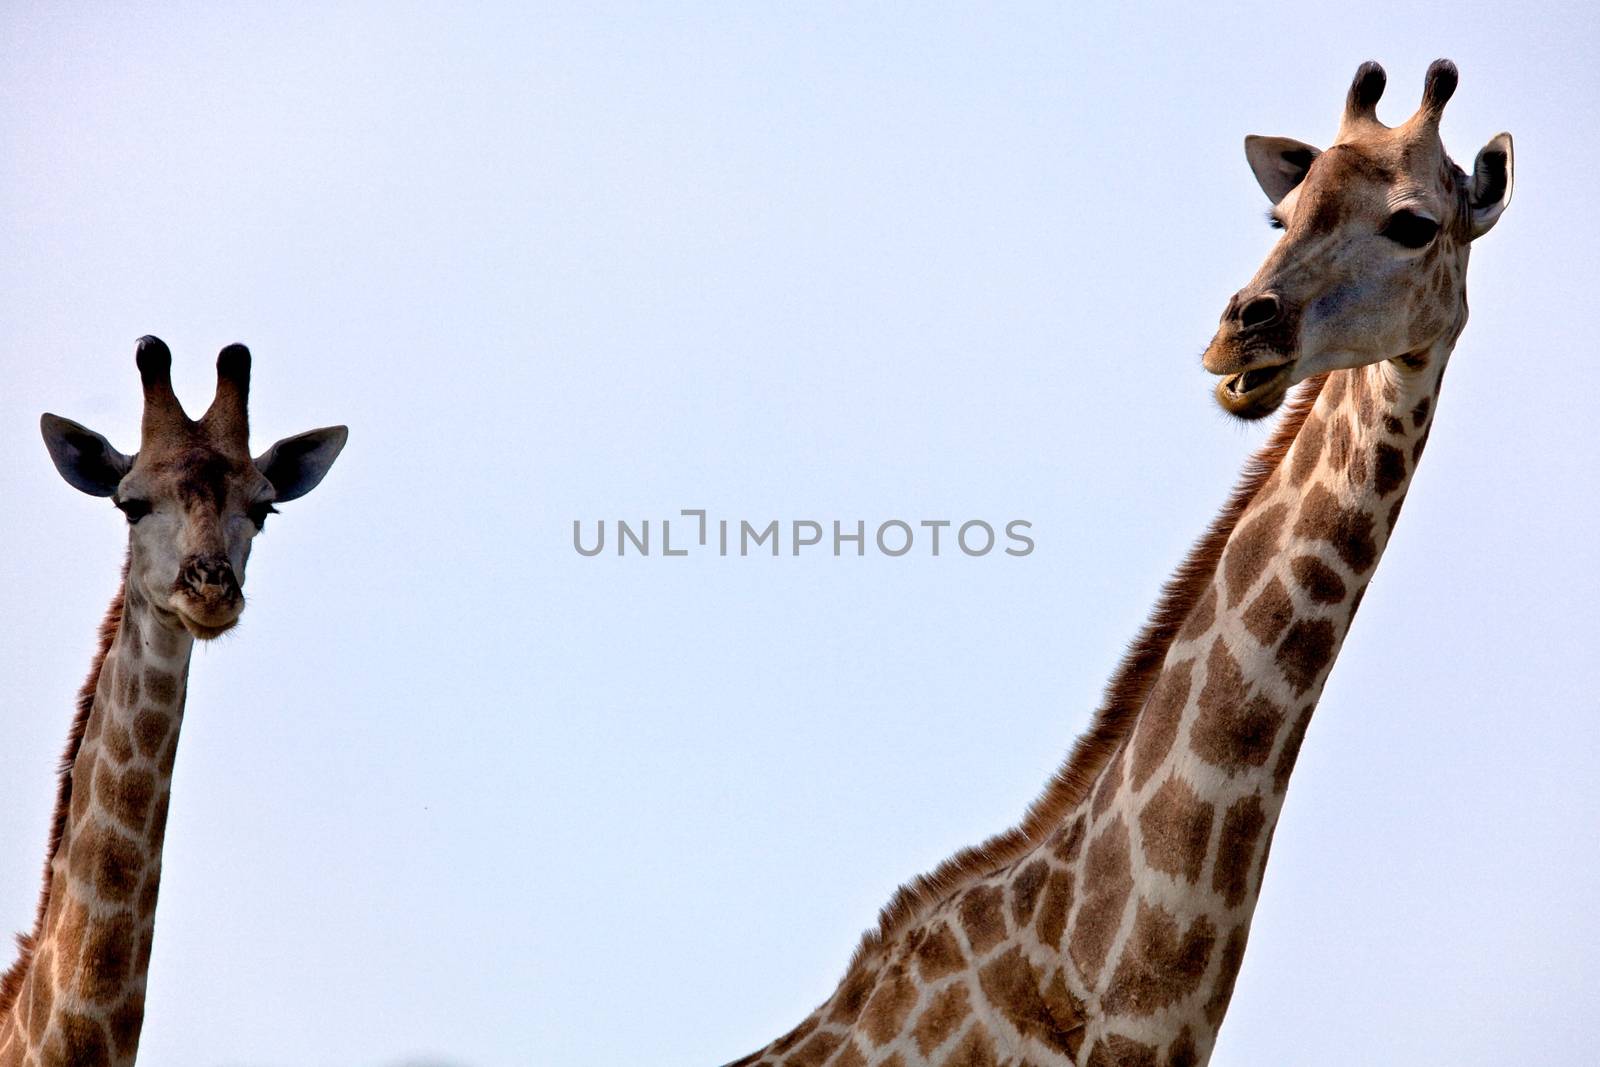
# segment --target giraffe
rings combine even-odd
[[[144,394],[140,447],[135,456],[122,455],[102,435],[54,414],[42,415],[41,431],[55,468],[70,485],[92,496],[109,497],[128,522],[129,544],[120,586],[101,625],[97,652],[79,698],[62,765],[35,928],[19,939],[20,957],[0,981],[0,1067],[120,1067],[134,1063],[142,1023],[170,788],[193,643],[216,638],[236,625],[244,606],[242,587],[251,544],[276,504],[295,499],[316,488],[348,438],[342,425],[282,439],[253,461],[248,451],[247,399],[251,356],[243,345],[229,345],[219,354],[214,402],[198,421],[188,419],[171,387],[171,353],[157,337],[139,340],[136,359]]]
[[[1247,137],[1246,156],[1283,235],[1251,281],[1229,301],[1201,362],[1219,378],[1214,397],[1231,415],[1256,420],[1284,407],[1284,415],[1214,520],[1164,588],[1151,618],[1121,663],[1087,732],[1018,827],[957,855],[899,890],[861,943],[834,993],[796,1028],[731,1067],[915,1067],[919,1065],[1188,1067],[1208,1062],[1239,971],[1277,817],[1312,711],[1396,521],[1432,424],[1442,374],[1467,317],[1464,280],[1470,242],[1491,229],[1511,197],[1513,148],[1507,133],[1489,140],[1467,175],[1445,155],[1438,122],[1459,78],[1454,64],[1440,59],[1428,68],[1421,107],[1393,129],[1375,117],[1386,76],[1378,63],[1362,64],[1351,84],[1336,141],[1326,152],[1291,138]]]

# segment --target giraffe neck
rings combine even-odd
[[[1018,1062],[1084,1067],[1207,1063],[1240,966],[1273,830],[1311,712],[1392,529],[1431,424],[1438,387],[1456,330],[1436,349],[1326,376],[1298,427],[1291,420],[1263,456],[1275,456],[1269,471],[1250,470],[1242,488],[1184,564],[1110,689],[1110,700],[1046,795],[1018,829],[961,854],[899,893],[861,945],[834,994],[791,1032],[729,1067]]]
[[[133,1064],[141,1028],[172,773],[184,703],[193,638],[162,623],[142,595],[125,580],[120,622],[91,678],[94,690],[80,736],[70,740],[58,814],[58,836],[45,873],[45,887],[36,934],[23,940],[23,956],[6,983],[14,998],[0,1020],[0,1067],[27,1063],[90,1063],[112,1067]]]
[[[1273,833],[1310,716],[1396,521],[1431,424],[1448,348],[1401,360],[1332,373],[1287,453],[1241,514],[1204,592],[1172,643],[1127,745],[1106,765],[1089,806],[1081,900],[1069,946],[1084,983],[1092,1029],[1158,1049],[1191,1049],[1197,1063],[1209,1055],[1240,965]]]

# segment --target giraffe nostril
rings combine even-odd
[[[1280,317],[1282,309],[1280,301],[1273,294],[1264,294],[1250,300],[1239,310],[1239,320],[1242,328],[1249,329],[1267,325],[1275,321]]]
[[[180,582],[198,595],[213,595],[219,590],[229,597],[238,591],[238,584],[229,561],[224,558],[212,557],[201,557],[187,561],[180,574]]]

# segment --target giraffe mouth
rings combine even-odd
[[[231,630],[237,623],[237,618],[229,621],[222,625],[212,626],[200,623],[182,612],[178,612],[178,617],[182,625],[194,637],[200,640],[207,641],[214,639]]]
[[[207,641],[217,638],[235,627],[242,612],[218,613],[209,619],[197,617],[196,613],[180,604],[169,602],[168,610],[191,636],[202,641]]]
[[[1291,361],[1273,365],[1257,367],[1225,377],[1216,387],[1216,396],[1221,406],[1231,414],[1244,419],[1258,419],[1270,414],[1280,405],[1289,387],[1294,365]]]

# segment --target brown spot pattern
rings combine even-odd
[[[152,954],[153,946],[153,927],[146,927],[140,936],[135,962],[135,969],[141,971],[147,971]]]
[[[1133,929],[1103,1001],[1106,1011],[1115,1014],[1149,1015],[1186,997],[1196,990],[1205,974],[1216,939],[1216,929],[1205,915],[1194,918],[1187,931],[1181,933],[1176,919],[1163,908],[1140,900]]]
[[[1213,805],[1201,799],[1185,779],[1174,775],[1164,782],[1145,805],[1140,815],[1141,836],[1147,862],[1155,869],[1184,879],[1192,884],[1197,882],[1207,853],[1214,810]]]
[[[867,1060],[853,1042],[848,1041],[828,1067],[867,1067]]]
[[[53,963],[52,953],[46,948],[35,960],[35,965],[28,982],[29,992],[27,999],[29,1006],[29,1039],[36,1044],[42,1039],[44,1029],[48,1022],[53,1005],[53,992],[52,983],[44,978],[52,973]]]
[[[1340,603],[1346,595],[1346,586],[1339,574],[1314,556],[1301,555],[1291,561],[1291,572],[1296,582],[1314,601],[1324,604]]]
[[[1200,1058],[1190,1027],[1184,1025],[1167,1052],[1166,1067],[1199,1067]]]
[[[43,1050],[42,1063],[45,1067],[101,1067],[109,1063],[109,1048],[107,1034],[101,1024],[91,1017],[66,1011],[58,1018],[58,1028]]]
[[[1213,889],[1223,896],[1225,903],[1233,908],[1244,900],[1256,842],[1265,823],[1266,816],[1259,797],[1250,795],[1235,802],[1229,809],[1224,817],[1217,858],[1213,874]]]
[[[1049,874],[1049,864],[1043,859],[1036,859],[1019,870],[1011,885],[1013,921],[1018,928],[1024,927],[1030,923],[1041,891]]]
[[[143,833],[155,791],[155,779],[149,772],[138,768],[133,768],[120,775],[102,760],[97,764],[94,789],[100,807],[113,815],[128,828],[138,833]]]
[[[1086,827],[1085,818],[1080,814],[1066,827],[1058,831],[1052,838],[1052,854],[1062,862],[1071,863],[1077,858],[1083,843]]]
[[[1244,678],[1238,663],[1219,636],[1207,660],[1207,679],[1198,699],[1199,712],[1191,726],[1190,747],[1203,760],[1233,773],[1247,766],[1261,767],[1268,758],[1284,713],[1275,703],[1261,693],[1246,698]]]
[[[828,1016],[830,1022],[847,1026],[854,1023],[859,1016],[877,980],[877,971],[863,966],[859,966],[852,969],[841,984],[834,997]],[[953,935],[941,924],[944,934],[953,941]],[[919,950],[926,945],[925,941],[918,946]]]
[[[950,983],[934,995],[928,1006],[920,1015],[912,1030],[912,1036],[923,1055],[927,1056],[955,1034],[960,1026],[971,1013],[967,984],[958,981]]]
[[[151,667],[144,672],[144,686],[147,694],[152,702],[162,705],[171,705],[176,701],[178,686],[177,676],[172,673]]]
[[[1100,1038],[1091,1051],[1087,1063],[1088,1067],[1157,1067],[1157,1050],[1151,1046],[1117,1034],[1107,1034]]]
[[[1127,829],[1119,815],[1088,847],[1083,874],[1083,895],[1069,941],[1069,951],[1086,981],[1091,983],[1096,980],[1117,930],[1133,884],[1130,861],[1130,847]]]
[[[146,878],[140,891],[137,908],[140,918],[148,920],[154,915],[157,905],[159,890],[159,870],[153,870]]]
[[[957,1046],[943,1062],[942,1067],[999,1067],[993,1049],[993,1044],[987,1031],[980,1022],[974,1021]],[[883,1067],[889,1067],[887,1059]]]
[[[1287,504],[1274,504],[1245,524],[1229,540],[1224,557],[1224,573],[1230,605],[1238,603],[1264,569],[1271,558],[1288,511]]]
[[[1332,661],[1337,636],[1333,625],[1327,618],[1296,621],[1277,650],[1276,660],[1286,679],[1298,694],[1303,694],[1311,688],[1322,671]]]
[[[1398,448],[1386,443],[1381,443],[1375,448],[1374,463],[1376,473],[1375,487],[1380,499],[1399,488],[1406,476],[1406,464],[1404,455]]]
[[[1084,1008],[1066,989],[1064,982],[1046,984],[1039,970],[1031,964],[1020,947],[1013,947],[980,970],[979,983],[988,1002],[1001,1012],[1025,1038],[1030,1037],[1060,1051],[1067,1052],[1077,1041],[1068,1042],[1072,1035],[1079,1034],[1084,1023]]]
[[[1279,578],[1274,577],[1266,584],[1246,611],[1243,620],[1247,630],[1264,645],[1271,645],[1283,631],[1293,614],[1293,605],[1287,589]]]
[[[88,912],[85,904],[68,896],[60,913],[60,923],[55,928],[55,941],[62,958],[76,962],[80,957],[82,948],[88,925]]]
[[[881,1046],[894,1039],[905,1025],[907,1015],[917,1000],[917,988],[898,966],[886,974],[864,1008],[862,1030],[874,1044]]]
[[[133,725],[134,740],[140,753],[147,758],[153,758],[157,755],[171,728],[172,722],[171,717],[167,714],[147,708],[138,713]]]
[[[1131,781],[1135,789],[1140,789],[1166,757],[1177,734],[1183,710],[1187,703],[1191,685],[1194,659],[1166,666],[1155,684],[1136,725],[1131,743]]]
[[[960,918],[973,952],[981,955],[999,943],[1007,934],[1003,912],[1003,888],[995,885],[982,885],[970,889],[961,899],[958,910]]]
[[[1230,934],[1221,952],[1217,984],[1205,1007],[1206,1018],[1214,1028],[1219,1026],[1225,1014],[1244,955],[1248,936],[1248,923],[1241,923]]]
[[[1280,793],[1285,791],[1304,739],[1311,716],[1308,710],[1301,713],[1292,721],[1274,770],[1274,789]]]
[[[159,850],[162,844],[169,811],[170,793],[163,792],[157,797],[154,813],[147,836],[147,843],[153,849]]]
[[[1257,895],[1263,891],[1265,872],[1270,854],[1272,839],[1272,835],[1269,831],[1263,838],[1259,857],[1255,869],[1255,883]]]
[[[1413,427],[1420,428],[1427,419],[1431,406],[1431,397],[1424,396],[1417,404],[1412,411],[1411,416]]]
[[[1067,914],[1073,900],[1073,874],[1066,869],[1052,872],[1045,889],[1044,898],[1038,917],[1037,932],[1041,943],[1050,949],[1059,950],[1064,932]]]
[[[945,922],[939,922],[929,930],[928,934],[917,946],[916,953],[918,972],[925,981],[932,981],[960,969],[965,963],[965,958],[955,934]]]
[[[1348,479],[1351,485],[1357,488],[1365,487],[1368,477],[1368,463],[1367,454],[1364,450],[1357,448],[1352,453],[1349,464],[1348,473]]]
[[[132,742],[128,731],[124,726],[113,719],[108,719],[103,729],[102,741],[105,748],[118,764],[127,762],[133,754]]]
[[[1413,446],[1412,453],[1412,462],[1414,466],[1419,461],[1426,445],[1431,428],[1431,423],[1422,433]]]
[[[1368,378],[1368,371],[1364,368],[1356,368],[1351,371],[1351,390],[1356,406],[1358,419],[1362,425],[1372,425],[1376,420],[1377,413],[1373,395]]]
[[[72,793],[69,808],[71,822],[75,824],[81,822],[88,810],[92,797],[92,784],[95,765],[99,760],[91,753],[82,753],[72,775]]]
[[[111,1014],[108,1021],[112,1044],[119,1055],[131,1055],[136,1048],[142,1027],[142,1020],[144,1012],[144,998],[142,993],[135,992],[128,995]]]
[[[1376,562],[1377,548],[1372,536],[1373,522],[1372,517],[1357,509],[1343,507],[1329,490],[1316,486],[1307,493],[1294,529],[1295,537],[1328,542],[1341,558],[1357,575],[1364,574]]]
[[[156,654],[164,658],[170,658],[178,653],[179,647],[179,638],[176,632],[157,625],[152,627],[149,635],[151,647]]]
[[[88,927],[78,974],[80,995],[91,1001],[104,1002],[117,998],[130,977],[135,947],[135,930],[132,914],[120,913],[107,919],[91,923]]]
[[[140,678],[137,668],[118,657],[116,662],[115,671],[116,682],[115,687],[118,706],[122,708],[132,708],[138,704],[141,690]]]
[[[1334,472],[1342,472],[1348,463],[1352,452],[1352,433],[1348,420],[1340,414],[1330,415],[1331,429],[1328,436],[1327,455],[1327,464]]]
[[[1290,459],[1290,468],[1289,479],[1292,486],[1298,487],[1303,484],[1315,468],[1320,457],[1323,445],[1324,431],[1323,423],[1320,417],[1312,415],[1305,422],[1295,440]]]
[[[102,730],[107,713],[106,706],[98,704],[91,713],[86,725],[86,731],[84,735],[84,746],[98,738]]]
[[[1100,777],[1092,803],[1091,818],[1098,819],[1110,807],[1122,784],[1124,758],[1127,746],[1122,746],[1110,757]]]
[[[170,737],[158,760],[158,770],[165,776],[170,776],[173,770],[178,739],[178,735],[175,731]]]
[[[102,827],[95,828],[85,827],[72,843],[68,859],[70,871],[76,880],[93,884],[96,893],[106,901],[117,903],[127,901],[137,887],[142,859],[141,854],[132,842],[115,831]]]
[[[784,1061],[785,1067],[821,1067],[844,1041],[843,1035],[824,1031],[815,1034]]]

